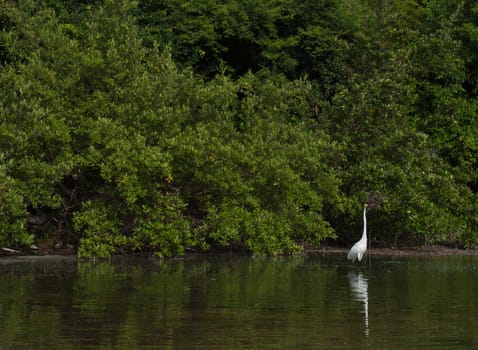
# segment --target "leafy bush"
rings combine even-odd
[[[0,166],[0,211],[2,214],[2,220],[0,220],[0,246],[21,245],[30,246],[33,242],[33,236],[26,231],[26,210],[23,198],[16,187],[14,180],[5,173],[5,166]]]
[[[5,126],[22,130],[11,144],[9,174],[19,180],[21,197],[27,198],[32,208],[47,208],[68,223],[64,227],[70,228],[80,239],[79,255],[109,255],[117,251],[153,251],[160,255],[173,255],[193,246],[234,245],[237,240],[243,248],[259,254],[273,254],[296,251],[300,241],[318,242],[323,238],[333,236],[333,230],[321,215],[323,204],[336,205],[339,201],[338,183],[329,166],[330,157],[325,154],[334,150],[326,135],[310,120],[308,98],[312,90],[307,82],[273,82],[248,75],[238,81],[219,76],[210,82],[203,82],[187,71],[179,72],[166,51],[142,46],[130,14],[132,8],[128,2],[106,1],[104,5],[91,13],[91,19],[74,28],[60,23],[51,10],[34,11],[34,5],[26,3],[12,18],[17,18],[15,29],[5,35],[10,38],[9,53],[13,62],[3,75],[2,84],[10,90],[3,96],[2,105],[9,117]],[[224,221],[231,209],[236,214],[236,222],[242,222],[239,232],[231,237],[230,224]],[[59,52],[58,57],[51,56],[53,48]]]
[[[369,214],[375,237],[385,241],[413,238],[429,243],[446,241],[469,247],[477,245],[476,124],[475,17],[471,1],[458,6],[439,0],[420,5],[413,1],[376,3],[334,1],[316,2],[284,0],[242,4],[235,1],[217,4],[206,1],[191,3],[141,1],[138,8],[129,0],[80,3],[24,0],[12,3],[0,1],[0,161],[0,208],[7,218],[0,223],[0,244],[25,246],[46,235],[27,226],[38,212],[48,215],[49,231],[57,239],[79,244],[79,255],[96,256],[144,251],[166,256],[193,249],[241,249],[257,254],[296,253],[304,244],[317,244],[330,237],[349,243],[359,230],[361,205],[372,192],[377,204]]]

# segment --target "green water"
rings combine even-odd
[[[255,258],[228,255],[219,257],[163,261],[148,259],[115,258],[110,261],[79,261],[74,258],[0,258],[0,349],[290,349],[478,349],[478,257],[368,258],[359,265],[347,262],[345,257]]]

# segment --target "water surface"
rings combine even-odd
[[[82,261],[72,257],[0,258],[0,349],[419,349],[451,349],[478,348],[478,257],[455,257],[387,258],[369,257],[360,264],[352,264],[342,256],[310,256],[295,258],[255,258],[232,255],[159,261],[154,259],[113,258],[109,261]]]

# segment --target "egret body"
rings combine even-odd
[[[349,252],[347,256],[348,259],[351,260],[355,261],[356,260],[361,261],[361,260],[367,249],[367,231],[366,216],[366,212],[367,204],[364,204],[363,217],[363,233],[361,239],[353,245]]]

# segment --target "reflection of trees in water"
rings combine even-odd
[[[363,303],[364,310],[364,314],[365,332],[368,337],[369,331],[368,308],[368,283],[367,278],[363,276],[362,272],[354,273],[356,272],[348,272],[348,279],[351,289],[353,293],[354,299]]]
[[[20,272],[20,263],[3,269],[0,265],[0,287],[9,305],[0,310],[1,339],[7,339],[7,345],[20,338],[27,345],[40,339],[57,339],[61,346],[63,340],[79,345],[102,344],[98,347],[135,348],[139,343],[143,346],[165,344],[178,348],[188,348],[192,342],[200,344],[199,348],[218,349],[249,347],[264,348],[272,343],[281,347],[298,348],[305,344],[318,344],[335,342],[343,336],[343,327],[349,304],[343,303],[351,288],[343,278],[344,274],[334,261],[305,257],[289,259],[252,258],[225,255],[208,258],[203,257],[165,260],[122,258],[95,261],[74,259],[63,262],[43,264],[29,262]],[[48,333],[43,335],[37,331],[48,323]],[[331,324],[340,325],[331,329]]]

